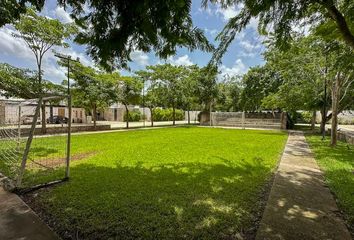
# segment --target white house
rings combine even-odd
[[[22,113],[20,115],[22,120],[28,116],[33,116],[37,105],[33,102],[27,102],[22,99],[0,99],[0,124],[13,124],[18,123],[20,108]],[[46,118],[49,118],[51,116],[59,116],[68,117],[69,114],[68,107],[62,102],[56,105],[46,105]],[[84,108],[80,108],[72,107],[72,116],[73,122],[78,123],[86,123],[86,116]],[[41,114],[39,118],[41,120]]]

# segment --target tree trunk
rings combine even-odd
[[[324,137],[325,133],[325,126],[327,119],[327,111],[323,111],[325,110],[323,108],[321,111],[321,121],[320,128],[320,132]]]
[[[338,74],[333,85],[332,92],[332,115],[331,134],[331,146],[336,146],[337,142],[337,136],[338,120],[338,116],[339,98],[340,91],[339,84],[339,74]]]
[[[153,111],[153,108],[152,107],[148,108],[150,109],[151,117],[150,115],[151,119],[150,118],[151,121],[151,127],[155,126],[154,125]]]
[[[187,112],[188,118],[188,125],[190,125],[190,110],[188,108]]]
[[[315,130],[316,118],[316,110],[314,110],[313,113],[311,121],[311,130],[314,131]]]
[[[97,114],[97,107],[95,103],[93,106],[93,114],[92,115],[94,123],[94,130],[96,130],[96,122],[97,118],[96,120]]]
[[[127,105],[125,103],[124,105],[126,109],[126,127],[128,130],[129,126],[129,110]]]
[[[42,127],[41,130],[42,134],[46,134],[46,120],[45,105],[45,101],[42,101],[41,110],[42,115],[41,116],[41,123]],[[41,97],[45,97],[43,96],[42,81],[41,63],[41,56],[38,62],[37,60],[38,74],[38,76],[39,90],[41,94],[40,98]]]
[[[175,126],[175,107],[173,104],[173,126]]]
[[[332,0],[329,0],[325,2],[324,6],[327,10],[332,19],[336,22],[338,29],[342,35],[343,38],[346,43],[353,49],[354,49],[354,36],[351,32],[345,19],[341,12],[337,9]]]

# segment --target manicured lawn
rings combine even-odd
[[[61,236],[66,238],[78,236],[83,239],[234,239],[237,233],[241,234],[252,227],[255,215],[260,209],[259,201],[262,190],[275,168],[287,138],[287,133],[275,131],[261,131],[180,127],[176,128],[148,130],[73,136],[73,155],[89,153],[88,157],[72,162],[70,181],[39,193],[32,204],[37,209],[42,209],[42,213]]]
[[[318,163],[325,174],[326,182],[338,200],[339,206],[345,213],[348,219],[349,225],[354,226],[354,146],[349,146],[342,142],[338,142],[338,146],[334,148],[329,146],[329,137],[324,141],[322,141],[320,136],[316,135],[308,135],[307,139]],[[351,228],[353,232],[354,227]]]

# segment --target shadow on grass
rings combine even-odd
[[[39,202],[49,223],[55,223],[53,227],[65,240],[78,236],[82,239],[233,239],[239,234],[245,236],[252,227],[255,216],[253,212],[262,212],[258,201],[263,186],[271,170],[262,164],[262,159],[258,158],[248,163],[231,164],[230,160],[224,158],[225,164],[217,164],[213,165],[192,163],[174,164],[146,167],[143,163],[139,163],[134,166],[124,166],[119,163],[112,168],[88,164],[79,164],[72,168],[72,178],[69,183],[55,188],[48,192],[44,192]]]
[[[321,172],[315,169],[311,170],[305,168],[301,170],[296,168],[296,171],[284,171],[278,172],[272,189],[275,193],[271,195],[268,201],[269,207],[263,217],[263,222],[257,234],[257,239],[330,239],[347,240],[351,239],[349,234],[342,222],[340,213],[335,211],[336,207],[335,202],[328,188],[326,188],[323,182],[323,176]]]
[[[339,140],[336,147],[330,147],[330,139],[328,136],[325,140],[321,140],[321,135],[312,135],[308,134],[306,136],[311,148],[315,155],[316,159],[324,173],[326,181],[337,200],[339,207],[343,211],[353,237],[354,237],[354,146],[349,145]]]
[[[54,148],[44,147],[31,147],[30,152],[30,156],[40,157],[42,158],[47,157],[54,154],[59,152],[58,149]]]

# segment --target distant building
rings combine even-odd
[[[21,106],[21,123],[26,118],[34,115],[37,104],[35,103],[26,102],[21,99],[0,99],[0,124],[13,124],[18,123],[20,106]],[[62,102],[58,103],[60,104],[52,105],[46,105],[46,118],[53,116],[57,116],[68,117],[69,115],[68,107]],[[86,123],[86,116],[84,108],[80,108],[72,107],[72,119],[74,123]],[[39,118],[41,119],[42,112]]]
[[[116,121],[120,122],[124,121],[124,116],[126,113],[126,109],[124,105],[119,103],[114,104],[102,111],[98,111],[97,118],[97,120],[112,121]],[[143,108],[138,106],[130,105],[128,107],[129,111],[140,111],[143,115],[145,112],[146,120],[150,120],[150,110],[147,108]]]

